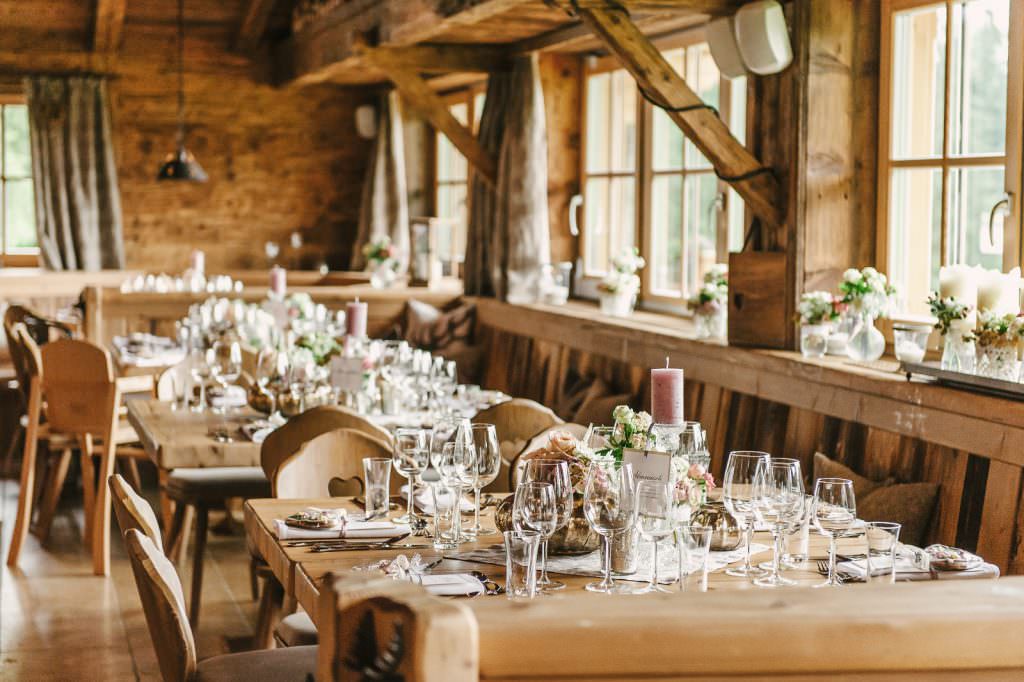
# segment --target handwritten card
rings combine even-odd
[[[332,385],[339,388],[342,392],[356,393],[362,390],[363,384],[363,362],[361,358],[348,358],[340,356],[333,356],[330,362],[330,373]]]
[[[634,449],[624,449],[623,454],[623,462],[632,464],[633,472],[635,481],[647,480],[670,484],[672,480],[672,460],[670,454],[658,451]]]

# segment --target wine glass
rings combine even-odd
[[[770,524],[773,541],[773,553],[769,574],[754,581],[756,585],[763,587],[775,587],[796,584],[791,580],[780,575],[780,561],[783,551],[783,539],[803,517],[804,501],[804,489],[799,461],[785,458],[771,458],[767,475],[762,479],[760,492],[754,496],[755,515],[761,520]]]
[[[274,379],[281,377],[282,371],[282,355],[274,346],[265,346],[258,352],[255,373],[255,381],[264,394],[270,397],[270,414],[277,412],[277,405],[276,394],[268,389],[269,385]]]
[[[660,481],[640,480],[637,484],[635,506],[635,522],[643,539],[653,543],[653,565],[649,583],[640,593],[670,591],[666,588],[660,585],[660,576],[658,556],[659,542],[673,533],[673,495],[669,485]]]
[[[550,459],[530,459],[527,463],[521,483],[532,482],[542,482],[552,485],[558,517],[555,530],[562,528],[569,522],[573,509],[573,492],[569,467],[566,461]],[[551,579],[547,572],[548,543],[550,535],[542,537],[542,557],[541,574],[537,581],[537,587],[548,592],[564,588],[566,584]]]
[[[427,438],[429,432],[423,429],[413,428],[400,428],[395,431],[393,454],[393,464],[398,473],[409,480],[409,486],[407,494],[407,510],[405,514],[394,520],[400,523],[407,523],[416,530],[426,524],[418,516],[415,509],[415,502],[416,486],[419,474],[428,466],[430,452]]]
[[[811,518],[816,528],[829,537],[829,572],[827,580],[816,586],[821,587],[841,585],[836,573],[836,564],[837,538],[843,533],[851,528],[856,518],[856,506],[852,480],[839,478],[820,478],[815,481],[814,494],[811,510]]]
[[[474,523],[467,533],[472,537],[496,534],[496,530],[483,528],[480,523],[480,506],[481,490],[496,479],[501,467],[501,454],[494,424],[474,423],[470,425],[469,436],[464,452],[470,456],[465,462],[467,466],[464,481],[471,485],[474,492]]]
[[[614,434],[614,427],[608,426],[591,426],[588,430],[586,435],[584,444],[591,453],[610,448],[612,439]]]
[[[211,377],[210,367],[207,361],[207,355],[206,350],[201,347],[197,346],[191,349],[189,355],[189,369],[192,380],[199,386],[200,393],[199,402],[191,408],[193,412],[205,412],[207,408],[206,395],[206,381]]]
[[[240,378],[242,361],[240,344],[236,341],[217,340],[210,350],[210,370],[214,379],[220,386],[222,390],[222,405],[213,410],[221,414],[227,413],[230,409],[230,404],[228,388]]]
[[[727,575],[739,577],[756,577],[762,575],[765,571],[750,564],[750,547],[755,519],[755,499],[763,490],[763,479],[767,474],[770,458],[768,453],[756,451],[734,451],[729,454],[723,478],[722,495],[724,503],[729,512],[739,521],[743,528],[745,553],[743,566],[726,570]]]
[[[604,548],[604,576],[601,581],[588,583],[585,588],[589,591],[608,593],[629,593],[633,589],[616,584],[611,575],[611,539],[614,534],[628,531],[634,522],[635,488],[632,464],[613,461],[591,463],[585,486],[583,506],[586,519],[593,529],[602,536]]]
[[[535,481],[524,482],[517,487],[514,495],[512,516],[515,529],[519,531],[528,530],[537,531],[544,543],[556,531],[559,519],[554,488],[550,483]]]
[[[710,464],[710,454],[708,449],[706,433],[700,422],[692,421],[686,421],[680,436],[679,452],[685,456],[691,465],[696,464],[706,471]]]

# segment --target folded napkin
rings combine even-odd
[[[425,574],[415,575],[409,577],[410,581],[423,586],[429,593],[439,596],[470,596],[483,594],[485,590],[482,582],[471,574]]]
[[[220,389],[212,389],[209,398],[211,406],[220,408],[239,407],[244,407],[247,403],[247,397],[245,389],[237,385],[229,385],[226,390]]]
[[[419,486],[414,500],[417,510],[427,515],[432,515],[434,512],[434,497],[433,492],[430,488],[423,486]],[[460,509],[464,512],[474,512],[474,503],[465,497],[463,497],[460,503]],[[401,492],[403,496],[408,495],[408,484],[401,486]]]
[[[972,569],[961,571],[923,569],[916,565],[911,556],[899,556],[896,561],[896,580],[903,581],[940,580],[986,578],[997,578],[1000,574],[999,568],[993,564],[983,563]],[[837,571],[863,580],[867,572],[866,559],[837,562]],[[890,565],[889,560],[884,558],[872,563],[877,565],[872,574],[876,575],[884,573]]]
[[[278,540],[319,539],[373,539],[384,540],[407,534],[412,531],[408,524],[398,524],[388,521],[373,521],[369,522],[348,520],[340,528],[326,529],[309,529],[299,528],[287,525],[283,519],[275,519],[274,523]]]

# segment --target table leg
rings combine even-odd
[[[194,633],[198,631],[198,625],[203,573],[204,554],[208,527],[208,508],[204,505],[196,505],[196,515],[195,540],[191,589],[190,614],[190,622]]]

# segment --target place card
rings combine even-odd
[[[667,484],[671,483],[672,458],[669,453],[651,450],[629,449],[623,449],[623,462],[632,464],[634,479],[638,482],[644,480],[655,481]]]
[[[339,356],[333,356],[330,361],[330,370],[331,384],[344,392],[351,393],[357,393],[362,390],[364,371],[362,358],[350,358]]]

